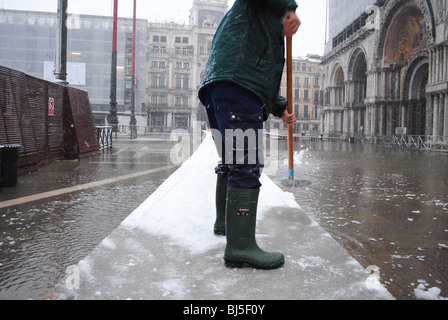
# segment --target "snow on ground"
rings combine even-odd
[[[214,169],[219,159],[215,148],[211,147],[212,139],[208,134],[206,140],[201,144],[196,152],[154,193],[130,216],[123,222],[123,226],[140,228],[152,234],[169,236],[177,243],[188,248],[194,253],[202,253],[218,246],[222,246],[224,239],[216,237],[210,240],[210,228],[214,223],[214,204],[215,194],[214,183],[209,183],[216,180]],[[284,192],[270,179],[264,174],[261,180],[263,185],[260,195],[258,219],[263,219],[263,214],[271,207],[277,207],[300,208],[295,200],[293,194]],[[186,215],[185,212],[194,212],[194,216]],[[192,184],[196,188],[188,188]]]
[[[80,299],[104,299],[108,300],[125,299],[177,299],[273,300],[322,299],[394,299],[380,282],[379,277],[365,269],[354,259],[326,232],[299,207],[292,193],[285,192],[264,174],[262,178],[263,185],[260,196],[257,230],[257,239],[263,249],[276,248],[285,254],[287,262],[283,268],[266,272],[247,268],[242,270],[225,268],[222,258],[225,245],[225,237],[215,237],[212,232],[215,216],[214,199],[216,175],[214,171],[218,158],[211,138],[209,134],[195,153],[173,174],[107,238],[90,254],[78,264],[80,282],[77,291],[68,291],[63,287],[59,290],[63,295]]]

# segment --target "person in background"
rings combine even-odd
[[[285,36],[293,36],[297,31],[301,23],[296,13],[297,3],[293,0],[237,0],[223,19],[215,35],[210,56],[201,78],[201,83],[198,94],[201,101],[206,108],[210,126],[217,149],[221,159],[215,170],[217,174],[216,197],[216,221],[214,227],[215,234],[225,236],[227,240],[224,258],[227,267],[242,267],[247,266],[259,269],[274,269],[283,266],[285,261],[283,254],[266,252],[259,248],[256,242],[255,235],[258,200],[261,186],[260,179],[263,166],[263,124],[271,114],[280,118],[288,125],[293,125],[296,121],[295,114],[288,114],[286,99],[279,95],[282,76],[285,63]]]

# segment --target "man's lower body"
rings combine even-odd
[[[261,250],[256,243],[255,234],[258,199],[261,185],[260,178],[263,165],[263,109],[257,97],[246,89],[230,82],[220,82],[206,87],[204,98],[211,130],[221,161],[216,168],[217,177],[216,196],[216,220],[213,232],[218,235],[226,235],[227,243],[224,258],[228,267],[238,267],[249,266],[261,269],[274,269],[280,267],[284,264],[284,256],[280,253],[271,253]]]

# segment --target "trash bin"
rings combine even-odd
[[[18,165],[19,151],[21,147],[20,145],[0,145],[0,187],[13,187],[17,184],[18,180]]]

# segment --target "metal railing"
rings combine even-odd
[[[392,138],[392,144],[400,147],[409,148],[421,149],[428,150],[435,150],[448,151],[448,136],[438,136],[406,135],[394,135]]]
[[[113,127],[111,126],[96,126],[98,140],[100,145],[100,150],[104,150],[107,149],[112,148],[113,143],[112,139]]]

